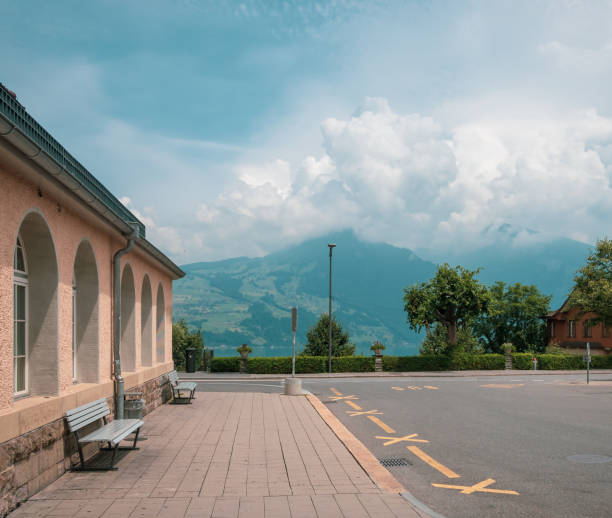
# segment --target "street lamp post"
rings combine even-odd
[[[329,250],[329,314],[328,312],[329,319],[329,341],[328,364],[328,372],[331,373],[332,371],[331,363],[332,353],[332,253],[333,249],[336,245],[332,243],[328,244]]]

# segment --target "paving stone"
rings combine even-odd
[[[279,394],[201,393],[191,405],[163,405],[146,416],[144,429],[148,440],[140,443],[140,451],[129,452],[117,462],[118,470],[112,472],[69,472],[27,501],[10,516],[87,516],[108,518],[158,516],[195,518],[271,517],[418,517],[411,505],[398,495],[383,494],[305,398],[288,397]],[[34,436],[19,446],[27,455],[21,455],[22,470],[40,466],[43,455],[52,455],[36,446]],[[41,473],[37,478],[42,485],[43,478],[52,474]],[[50,460],[44,457],[43,466]]]

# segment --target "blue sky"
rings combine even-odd
[[[482,231],[490,225],[509,223],[518,229],[536,229],[538,234],[520,231],[515,244],[562,235],[589,243],[607,234],[612,215],[612,97],[608,94],[612,78],[612,5],[610,1],[448,2],[424,1],[240,2],[164,1],[130,2],[4,2],[0,24],[0,80],[15,92],[31,114],[146,223],[149,237],[179,263],[244,255],[257,256],[328,231],[352,227],[361,237],[413,248],[449,249],[478,246],[492,237]]]

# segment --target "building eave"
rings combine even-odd
[[[136,244],[163,265],[174,278],[181,278],[186,275],[176,264],[146,239],[145,225],[130,211],[31,116],[10,92],[0,83],[0,139],[9,146],[20,159],[31,164],[33,170],[60,186],[94,213],[115,228],[123,235],[133,235],[136,239]]]

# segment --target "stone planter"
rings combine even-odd
[[[504,347],[505,359],[505,370],[511,370],[513,366],[512,357],[512,348],[511,346],[509,347]]]

